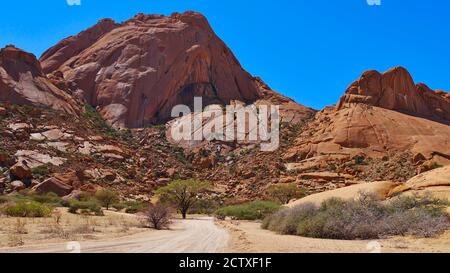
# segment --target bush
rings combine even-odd
[[[360,193],[359,199],[350,201],[334,198],[324,201],[319,207],[312,204],[306,204],[291,208],[282,210],[265,218],[262,227],[282,234],[296,235],[315,238],[354,240],[355,239],[379,239],[391,236],[408,235],[427,237],[438,235],[450,228],[450,221],[445,211],[448,202],[433,198],[429,195],[419,196],[405,196],[397,197],[385,203],[370,194]]]
[[[53,211],[51,207],[45,204],[42,204],[38,202],[30,201],[21,201],[10,205],[7,205],[4,209],[4,213],[11,217],[31,217],[35,218],[42,217],[49,217]]]
[[[84,201],[78,200],[72,199],[74,200],[70,200],[69,205],[69,212],[75,214],[79,211],[81,210],[82,213],[93,213],[98,216],[102,216],[103,214],[101,207],[97,200],[93,199]]]
[[[204,199],[200,199],[195,203],[193,204],[189,211],[192,214],[199,214],[210,215],[214,214],[215,211],[220,208],[221,201],[217,198],[202,198]]]
[[[116,192],[113,191],[108,189],[99,189],[95,194],[95,198],[100,202],[102,206],[106,207],[107,210],[109,210],[109,207],[113,204],[119,201],[119,198]]]
[[[160,230],[169,226],[170,222],[171,213],[170,208],[161,204],[155,204],[157,205],[152,205],[148,210],[146,214],[146,216],[149,222],[151,227],[155,229]]]
[[[57,194],[53,193],[49,193],[41,195],[35,194],[31,195],[28,197],[34,201],[44,204],[47,204],[55,207],[59,206],[63,206],[63,200]]]
[[[126,205],[122,203],[116,203],[111,206],[118,211],[121,211],[126,208]]]
[[[303,189],[298,188],[296,184],[280,184],[278,185],[273,185],[269,187],[267,191],[272,200],[279,202],[282,204],[288,204],[291,200],[295,199],[299,199],[304,197],[307,195],[307,191]]]
[[[262,219],[266,216],[279,210],[281,206],[279,204],[269,201],[256,201],[239,205],[237,205],[224,207],[216,211],[215,215],[219,218],[231,217],[238,220],[258,220]]]
[[[128,201],[123,203],[125,206],[125,212],[129,214],[135,214],[144,210],[145,210],[146,206],[147,206],[146,203],[139,201]]]
[[[51,171],[50,170],[50,164],[46,164],[41,166],[33,168],[32,171],[33,177],[38,178],[43,178],[47,176]]]

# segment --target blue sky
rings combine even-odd
[[[73,35],[95,23],[100,19],[108,17],[122,22],[139,12],[148,13],[169,14],[175,11],[196,10],[206,15],[216,32],[232,49],[245,69],[254,75],[261,76],[271,87],[303,104],[319,109],[327,105],[336,103],[349,84],[358,78],[363,71],[369,69],[385,70],[398,65],[406,66],[417,82],[424,82],[434,89],[450,90],[450,0],[381,0],[381,6],[369,6],[366,0],[161,0],[81,0],[81,6],[68,6],[65,0],[3,1],[1,7],[3,11],[0,17],[0,45],[13,44],[39,56],[48,48],[67,36]]]

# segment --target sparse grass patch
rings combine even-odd
[[[383,202],[371,194],[361,193],[357,200],[346,200],[335,198],[324,201],[319,207],[312,204],[305,204],[292,208],[282,210],[265,218],[262,224],[262,228],[285,234],[316,238],[353,240],[358,239],[379,239],[391,236],[408,235],[423,237],[430,237],[438,235],[450,228],[450,221],[445,209],[449,205],[446,201],[434,198],[429,195],[413,196],[399,196],[387,202]]]

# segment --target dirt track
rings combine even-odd
[[[109,240],[90,241],[80,242],[80,252],[85,253],[198,253],[212,253],[225,251],[229,238],[228,232],[217,227],[212,218],[199,218],[190,220],[176,220],[171,230],[158,231],[150,230],[147,232],[137,234],[121,238]],[[67,247],[72,246],[77,247],[77,244],[60,243],[35,246],[29,246],[17,248],[10,248],[0,249],[0,253],[68,253],[73,252]],[[73,251],[77,252],[77,248]]]

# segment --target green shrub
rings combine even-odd
[[[47,205],[38,202],[30,201],[22,201],[8,205],[4,209],[4,213],[9,216],[12,217],[49,217],[53,211],[51,207]]]
[[[142,211],[146,209],[147,207],[146,203],[145,202],[137,201],[126,201],[125,203],[124,201],[125,208],[125,212],[130,214],[134,214]]]
[[[370,194],[360,193],[358,200],[345,200],[334,198],[325,201],[319,206],[311,204],[305,204],[292,208],[282,210],[265,218],[262,225],[263,228],[283,234],[297,235],[307,237],[318,238],[351,240],[358,239],[379,239],[391,236],[404,235],[427,237],[438,235],[450,228],[450,221],[445,210],[449,202],[434,198],[429,195],[417,196],[403,196],[397,197],[387,202],[383,202]]]
[[[49,193],[41,195],[35,194],[29,196],[31,200],[41,203],[46,204],[57,207],[58,206],[63,206],[63,200],[57,194],[53,193]]]
[[[99,201],[102,206],[106,207],[107,210],[109,210],[109,207],[113,204],[117,203],[119,201],[119,197],[117,193],[111,190],[107,189],[99,189],[95,194],[95,198]]]
[[[111,206],[118,211],[121,211],[126,208],[126,205],[122,203],[116,203]]]
[[[192,214],[202,214],[209,215],[214,214],[214,212],[220,208],[220,204],[221,204],[220,200],[213,198],[202,198],[193,204],[189,211]]]
[[[283,184],[273,185],[269,187],[267,191],[272,200],[279,202],[282,204],[288,204],[291,200],[295,199],[299,199],[304,197],[307,195],[307,191],[303,189],[298,188],[296,184],[292,183],[293,184]]]
[[[83,201],[72,199],[74,200],[70,200],[69,205],[69,212],[75,214],[79,212],[80,211],[84,213],[88,213],[89,212],[102,217],[103,213],[101,207],[97,200],[94,199]]]
[[[50,165],[48,164],[46,164],[41,166],[33,168],[32,171],[33,177],[38,178],[42,178],[47,176],[50,172]]]
[[[239,205],[237,205],[224,207],[216,211],[217,218],[231,217],[238,220],[258,220],[262,219],[266,216],[279,210],[281,206],[279,204],[269,201],[256,201]]]

